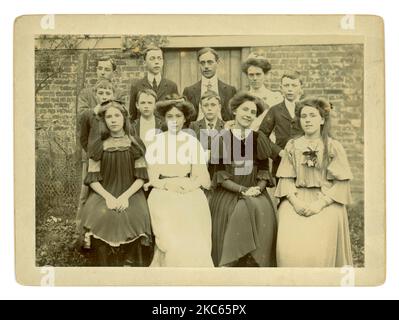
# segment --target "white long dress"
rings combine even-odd
[[[211,215],[207,199],[203,191],[200,187],[189,193],[182,194],[162,189],[163,178],[178,178],[184,180],[189,180],[206,189],[210,188],[211,183],[206,163],[207,163],[206,154],[197,139],[186,133],[182,132],[176,135],[165,132],[157,136],[154,144],[147,148],[146,158],[148,163],[148,171],[151,184],[155,186],[149,195],[148,202],[150,212],[152,227],[156,243],[154,255],[151,267],[213,267],[211,252],[212,241],[211,234]]]

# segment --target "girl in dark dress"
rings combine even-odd
[[[254,132],[250,128],[253,121],[263,110],[263,102],[258,98],[246,93],[237,93],[230,102],[231,110],[236,119],[233,128],[225,132],[222,137],[222,149],[217,151],[224,156],[219,158],[219,168],[213,179],[213,184],[215,191],[210,203],[212,218],[212,256],[216,266],[227,266],[248,267],[252,266],[269,267],[276,266],[276,255],[275,250],[277,230],[276,216],[269,196],[266,189],[272,182],[270,174],[266,169],[268,157],[278,157],[278,150],[263,133]],[[211,151],[214,159],[216,153]]]
[[[89,145],[90,151],[89,167],[87,176],[84,183],[90,187],[90,194],[81,212],[81,228],[91,236],[92,247],[95,251],[97,259],[96,265],[103,266],[116,265],[110,259],[111,248],[120,248],[125,254],[123,265],[143,266],[141,251],[141,245],[150,245],[151,239],[151,231],[149,211],[142,187],[148,179],[145,159],[144,161],[145,148],[141,141],[130,135],[128,112],[123,105],[115,101],[109,101],[99,113],[101,138],[99,137]]]

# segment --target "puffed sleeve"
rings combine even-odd
[[[231,164],[231,152],[230,148],[231,144],[231,134],[229,130],[223,130],[220,135],[220,138],[212,141],[211,156],[211,164],[215,165],[215,172],[213,176],[212,183],[212,188],[215,188],[223,183],[224,181],[233,179],[233,175],[226,170],[226,165]]]
[[[137,179],[141,179],[147,182],[149,180],[147,168],[147,164],[145,158],[145,146],[141,139],[137,137],[134,137],[135,143],[132,144],[131,151],[133,155],[134,161],[135,159],[134,168],[134,175]]]
[[[258,159],[260,160],[264,160],[269,158],[276,159],[279,157],[279,153],[282,149],[275,144],[261,131],[258,132],[257,143],[257,149]]]
[[[101,160],[96,161],[92,159],[89,159],[88,166],[88,172],[85,178],[84,183],[85,185],[90,186],[90,184],[91,184],[95,182],[99,182],[103,180],[103,178],[101,174]]]
[[[350,181],[353,177],[345,151],[343,147],[339,142],[335,140],[331,140],[329,146],[329,163],[327,167],[327,181],[322,187],[322,193],[334,200],[334,201],[345,205],[350,203],[351,201]]]
[[[278,169],[276,175],[279,179],[279,181],[275,193],[275,197],[281,198],[286,196],[290,194],[295,194],[297,191],[295,183],[297,174],[296,175],[295,163],[294,140],[289,140],[285,148],[285,153],[282,159]]]
[[[257,180],[259,181],[264,180],[262,181],[266,181],[266,186],[269,188],[275,187],[275,183],[273,178],[272,175],[269,170],[265,169],[259,169],[258,167]]]
[[[327,180],[349,180],[353,179],[353,177],[345,151],[343,147],[339,142],[335,140],[331,140],[329,148],[329,155],[330,161],[327,167]]]

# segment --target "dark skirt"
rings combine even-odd
[[[91,190],[88,198],[81,212],[81,229],[90,233],[94,237],[105,242],[111,246],[116,247],[133,242],[141,237],[143,244],[150,244],[151,240],[151,226],[148,205],[143,190],[141,189],[129,198],[129,207],[123,212],[108,209],[104,198],[92,190]],[[94,182],[98,182],[112,195],[117,198],[132,186],[136,179],[148,180],[148,176],[145,168],[135,168],[135,161],[140,155],[134,147],[129,148],[113,149],[109,151],[105,150],[101,154],[101,168],[100,172],[89,172],[86,177],[85,184],[89,185]],[[100,144],[99,149],[103,146]]]
[[[277,224],[275,212],[269,196],[266,191],[256,198],[244,197],[219,187],[213,194],[210,205],[212,213],[212,257],[216,266],[223,266],[228,265],[250,254],[259,267],[276,267],[276,248]]]
[[[149,246],[151,237],[151,229],[147,203],[143,191],[140,190],[129,199],[129,206],[125,211],[120,213],[107,208],[105,200],[101,196],[96,193],[92,192],[83,208],[81,215],[81,224],[83,228],[89,232],[96,238],[101,240],[114,247],[118,247],[122,244],[130,243],[142,237],[142,243]]]

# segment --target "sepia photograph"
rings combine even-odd
[[[162,23],[173,20],[173,16],[157,17],[120,16],[106,17],[113,27],[101,28],[102,16],[93,16],[93,25],[87,28],[84,16],[33,16],[23,18],[15,32],[23,33],[31,23],[41,27],[30,30],[31,58],[24,65],[32,64],[33,75],[15,88],[29,88],[30,99],[25,110],[16,95],[16,119],[25,112],[21,117],[28,140],[16,150],[17,168],[26,173],[24,188],[28,188],[17,212],[17,274],[28,283],[40,283],[40,277],[32,274],[54,269],[59,285],[97,284],[103,272],[102,284],[129,285],[151,284],[242,285],[345,285],[376,285],[383,282],[385,271],[385,245],[384,158],[379,152],[384,149],[384,64],[379,55],[383,50],[382,22],[374,17],[316,16],[243,16],[251,25],[242,29],[232,26],[237,16],[186,16],[174,27],[162,29]],[[143,18],[158,22],[157,28],[135,28]],[[274,27],[263,31],[256,28],[269,19]],[[210,25],[196,33],[195,26],[208,20]],[[22,63],[16,69],[16,78],[25,76]],[[22,39],[16,40],[16,48],[27,51]],[[183,31],[178,27],[191,19],[192,26]],[[284,31],[278,27],[284,20],[288,26]],[[75,27],[65,27],[72,21],[76,21]]]

